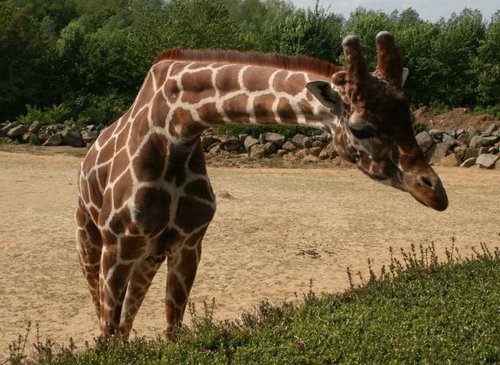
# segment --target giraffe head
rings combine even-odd
[[[332,115],[330,127],[332,131],[337,151],[342,157],[356,164],[359,169],[375,180],[383,182],[410,193],[418,202],[440,211],[447,209],[448,200],[445,190],[438,176],[429,165],[415,139],[412,126],[412,115],[409,103],[403,91],[403,85],[409,70],[402,68],[402,59],[393,37],[389,32],[381,32],[376,36],[377,52],[377,66],[374,72],[370,73],[361,51],[359,39],[354,36],[347,36],[343,42],[346,69],[333,73],[331,81],[312,81],[306,86],[318,100],[329,109]]]

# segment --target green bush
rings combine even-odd
[[[270,132],[278,133],[290,139],[297,134],[302,134],[307,136],[311,136],[321,134],[321,131],[313,127],[301,126],[286,126],[272,125],[268,126],[260,125],[234,125],[228,124],[214,127],[213,132],[218,135],[225,135],[238,136],[242,134],[246,134],[258,139],[260,135]]]
[[[27,105],[27,113],[19,117],[19,121],[24,124],[28,125],[32,123],[36,120],[43,124],[62,124],[71,118],[71,111],[69,107],[65,104],[60,104],[58,105],[53,105],[47,108],[41,109],[36,106]]]

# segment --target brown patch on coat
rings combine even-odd
[[[234,121],[244,123],[248,123],[249,119],[249,114],[247,111],[248,97],[245,93],[241,93],[234,96],[224,101],[223,108],[228,118]]]

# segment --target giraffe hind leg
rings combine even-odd
[[[93,222],[85,208],[79,203],[77,208],[76,215],[77,226],[76,237],[76,242],[80,265],[84,276],[87,280],[88,286],[98,319],[100,318],[99,279],[100,263],[102,247],[102,239],[99,230]]]

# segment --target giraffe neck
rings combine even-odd
[[[146,129],[144,125],[141,130],[163,129],[169,140],[176,142],[191,141],[199,136],[203,130],[220,124],[243,124],[268,125],[272,124],[293,125],[307,125],[332,132],[334,120],[330,111],[317,101],[304,85],[311,80],[326,78],[301,71],[294,71],[262,66],[194,61],[171,61],[167,60],[155,64],[150,71],[132,108],[131,115],[137,130],[141,129],[140,124],[148,124]]]

